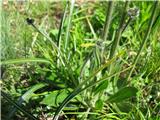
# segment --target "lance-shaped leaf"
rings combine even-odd
[[[108,102],[120,102],[134,96],[136,96],[136,94],[138,90],[134,87],[126,87],[121,89],[118,91],[118,92],[111,96],[110,97],[107,101]]]

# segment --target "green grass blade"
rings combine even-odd
[[[30,88],[22,97],[22,98],[24,101],[28,101],[32,96],[36,90],[40,89],[48,85],[49,84],[43,83],[39,83],[35,85]]]
[[[87,22],[94,37],[94,39],[97,39],[98,38],[91,23],[89,19],[88,18],[87,16],[86,18]]]
[[[110,51],[109,59],[112,59],[116,53],[118,47],[121,37],[123,29],[123,25],[125,24],[125,20],[127,13],[127,9],[129,5],[129,1],[126,1],[125,4],[122,14],[119,25],[119,27],[116,33],[115,38],[112,44]],[[112,63],[108,68],[109,75],[110,74],[112,74],[112,69],[114,65],[114,63]],[[114,90],[114,84],[113,86],[114,82],[113,80],[112,82],[113,92]]]
[[[68,24],[67,28],[65,41],[65,45],[64,49],[66,50],[68,48],[69,40],[69,36],[71,25],[72,16],[75,2],[75,0],[71,0],[71,4],[70,9],[69,18],[67,24]]]
[[[58,36],[57,37],[57,45],[59,48],[60,50],[61,42],[61,36],[64,23],[67,11],[68,5],[67,3],[62,17],[61,20],[59,28]]]
[[[66,4],[64,12],[62,17],[61,20],[59,28],[59,30],[57,38],[57,45],[60,51],[61,49],[61,36],[63,28],[66,15],[68,6],[68,4]],[[60,63],[59,56],[60,58],[60,53],[58,53],[57,58],[57,65],[58,67]]]
[[[136,94],[138,90],[134,87],[127,87],[123,88],[113,95],[109,97],[110,98],[106,101],[109,102],[120,102],[124,100],[133,96],[136,96]]]
[[[46,63],[51,64],[51,62],[45,59],[39,58],[22,58],[18,59],[13,59],[2,61],[1,60],[0,65],[14,64],[21,64],[31,62],[35,62]]]

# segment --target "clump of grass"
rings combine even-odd
[[[66,6],[61,17],[59,27],[51,28],[50,33],[47,33],[49,27],[46,23],[50,16],[45,16],[39,28],[39,24],[38,19],[34,19],[27,18],[27,22],[29,23],[28,29],[33,29],[26,34],[25,34],[24,41],[27,40],[26,35],[32,40],[26,45],[25,43],[25,54],[28,53],[28,55],[22,58],[4,60],[0,62],[0,66],[5,66],[9,68],[10,76],[17,74],[10,67],[11,64],[18,72],[17,64],[26,70],[26,74],[13,79],[12,80],[16,79],[21,85],[21,81],[27,81],[29,86],[25,87],[18,87],[14,84],[8,86],[6,80],[3,84],[7,87],[3,89],[2,93],[3,98],[10,102],[15,108],[10,109],[8,113],[9,114],[8,118],[10,119],[15,115],[20,113],[16,111],[18,110],[22,112],[21,114],[29,118],[36,119],[41,117],[45,119],[51,118],[57,120],[60,118],[72,119],[113,119],[111,118],[120,119],[126,119],[137,118],[145,119],[149,116],[147,112],[142,111],[147,109],[143,105],[143,103],[149,104],[143,101],[147,98],[143,97],[142,89],[145,83],[139,83],[144,79],[141,73],[133,75],[132,73],[138,63],[142,65],[138,60],[144,48],[145,43],[147,43],[147,39],[152,29],[151,30],[156,13],[157,1],[149,4],[154,3],[150,19],[148,27],[147,31],[141,30],[141,33],[146,33],[146,35],[143,39],[136,57],[135,58],[132,65],[129,64],[133,57],[125,55],[129,50],[128,43],[133,50],[136,47],[129,42],[133,43],[135,39],[128,37],[124,38],[123,34],[128,27],[130,32],[134,32],[132,30],[138,29],[137,24],[138,26],[139,21],[131,21],[136,23],[129,24],[131,19],[127,16],[128,7],[132,5],[140,5],[135,2],[118,2],[112,1],[96,3],[91,5],[96,5],[97,11],[101,11],[103,8],[99,8],[99,4],[104,4],[108,5],[105,16],[106,20],[100,24],[103,25],[103,31],[101,35],[95,31],[102,31],[100,30],[95,30],[93,21],[96,17],[92,8],[94,6],[85,6],[77,7],[74,0],[70,2],[61,2]],[[118,88],[117,81],[121,80],[125,77],[121,74],[127,74],[129,69],[130,71],[128,76],[128,80],[133,76],[131,85],[127,83]],[[7,95],[7,91],[11,91],[15,90],[13,95],[12,91],[11,94],[15,98],[14,101]],[[32,6],[31,7],[30,15],[33,9],[35,17],[36,15],[36,7]],[[152,109],[148,110],[148,112],[154,112],[154,109],[157,109],[158,104]],[[90,16],[86,15],[88,9],[91,9]],[[140,33],[135,33],[135,37],[139,38]],[[118,6],[120,11],[117,12],[115,6]],[[157,60],[154,54],[152,60]],[[10,77],[2,76],[4,80]],[[40,15],[41,12],[40,8],[37,10]],[[23,108],[29,109],[29,112],[25,111]],[[124,107],[130,108],[124,111]],[[118,16],[122,16],[119,21]],[[119,82],[123,85],[123,80]],[[120,15],[116,15],[118,13],[123,13]],[[46,9],[44,4],[44,8],[42,11]],[[134,37],[134,33],[130,35]],[[21,64],[25,64],[25,66],[21,66]],[[142,80],[135,81],[140,78]],[[109,41],[110,37],[113,40]],[[153,71],[148,70],[153,74]],[[40,4],[36,3],[38,7]],[[28,34],[32,32],[35,34]],[[126,40],[120,41],[125,38]],[[56,34],[55,31],[59,31]],[[11,89],[10,86],[14,86]]]

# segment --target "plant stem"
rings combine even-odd
[[[71,0],[71,4],[70,9],[69,18],[67,24],[68,24],[66,33],[65,44],[64,50],[66,51],[67,48],[69,43],[69,36],[71,25],[71,23],[73,11],[75,0]]]
[[[109,1],[108,4],[108,8],[106,14],[106,18],[105,22],[104,29],[102,37],[104,41],[107,39],[110,25],[113,11],[114,7],[114,2],[113,1]]]
[[[137,62],[144,47],[146,42],[147,42],[149,35],[151,31],[152,26],[155,18],[157,6],[158,6],[158,1],[155,1],[153,7],[153,9],[149,23],[149,25],[143,40],[137,55],[133,63],[133,66],[130,71],[127,77],[127,82],[129,80],[134,69],[136,64],[137,64]]]
[[[115,55],[117,47],[118,47],[121,36],[122,30],[124,29],[122,29],[125,22],[126,12],[127,9],[129,5],[129,1],[126,1],[123,13],[122,14],[121,20],[119,26],[118,30],[116,34],[115,39],[113,42],[110,53],[109,59],[113,58],[114,54]]]
[[[105,22],[104,29],[102,37],[102,40],[105,42],[107,39],[110,25],[113,11],[114,9],[114,2],[113,1],[109,1],[108,4],[108,8],[106,14],[106,18]],[[102,63],[103,61],[103,56],[105,48],[105,47],[106,46],[102,47],[101,57]]]

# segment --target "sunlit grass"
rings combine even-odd
[[[160,24],[159,19],[159,5],[158,1],[142,2],[128,1],[124,2],[120,1],[100,1],[80,2],[74,1],[60,1],[56,2],[50,1],[45,2],[41,1],[25,2],[20,3],[11,1],[3,6],[2,17],[2,40],[3,46],[1,46],[2,52],[1,62],[0,62],[2,74],[2,97],[3,119],[51,119],[58,120],[59,118],[66,119],[85,120],[114,119],[118,120],[123,119],[154,119],[158,118],[159,98],[159,88],[158,84],[160,72],[159,59],[159,41],[158,32]]]

